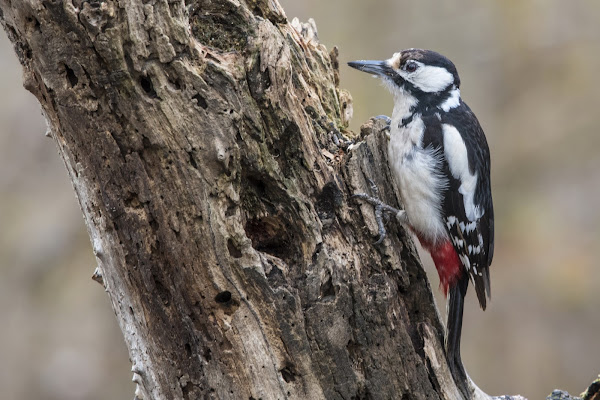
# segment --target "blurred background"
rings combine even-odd
[[[371,116],[391,112],[392,98],[375,79],[345,66],[346,61],[361,59],[384,59],[402,48],[419,47],[440,51],[456,63],[462,81],[461,94],[477,115],[486,132],[492,155],[492,176],[496,218],[496,251],[492,272],[492,302],[485,313],[478,308],[473,293],[469,295],[462,343],[464,364],[475,382],[489,394],[522,394],[531,400],[545,398],[555,387],[579,394],[600,372],[600,272],[596,253],[600,246],[600,3],[587,0],[511,0],[482,2],[473,0],[417,1],[280,0],[289,18],[316,19],[322,44],[340,47],[341,85],[353,94],[355,115],[351,127],[355,131]],[[0,30],[0,235],[0,387],[2,399],[132,399],[134,389],[127,352],[108,299],[101,286],[91,280],[95,262],[83,220],[67,174],[53,142],[44,136],[46,127],[35,98],[21,87],[21,68],[4,31]],[[437,289],[438,279],[428,255],[423,255],[441,310],[445,310],[444,300]]]

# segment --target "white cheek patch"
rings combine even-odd
[[[416,61],[412,61],[419,65],[419,67],[415,72],[411,73],[405,71],[397,70],[400,75],[419,89],[424,92],[432,93],[433,92],[441,92],[450,86],[454,81],[453,75],[444,68],[435,66],[428,66]]]
[[[467,151],[464,141],[455,127],[444,123],[442,127],[443,132],[444,152],[452,176],[460,182],[459,192],[463,195],[465,214],[470,221],[475,221],[482,217],[483,213],[481,208],[473,202],[478,179],[477,174],[470,173]],[[468,224],[461,228],[462,231],[474,229],[474,226]]]

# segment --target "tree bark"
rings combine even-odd
[[[443,349],[443,329],[426,277],[407,231],[390,223],[390,233],[381,245],[374,245],[377,229],[372,209],[350,198],[351,193],[370,190],[366,178],[373,178],[387,203],[399,205],[387,168],[386,139],[380,123],[372,121],[363,127],[364,142],[347,151],[335,144],[338,130],[343,130],[351,105],[338,86],[337,56],[318,43],[314,24],[290,24],[276,0],[148,1],[102,1],[0,0],[0,17],[23,66],[25,85],[39,100],[78,197],[98,263],[96,274],[108,293],[128,347],[139,399],[462,399],[449,372]]]

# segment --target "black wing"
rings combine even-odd
[[[430,117],[438,120],[438,124],[424,124],[433,127],[425,132],[424,139],[424,146],[430,145],[444,150],[444,140],[443,125],[447,124],[456,128],[460,134],[466,146],[470,173],[477,176],[473,197],[473,204],[477,207],[478,213],[468,212],[465,208],[465,197],[459,190],[462,183],[458,177],[453,176],[448,160],[444,156],[442,168],[442,173],[448,177],[448,185],[443,197],[442,211],[447,231],[452,240],[455,249],[463,265],[468,272],[476,291],[480,306],[486,309],[486,295],[490,297],[490,288],[489,267],[492,261],[494,248],[494,221],[490,179],[490,157],[488,145],[482,129],[476,117],[466,104],[461,101],[460,105],[446,113],[442,114],[440,118],[435,115]]]

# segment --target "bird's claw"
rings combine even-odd
[[[378,226],[378,233],[379,237],[375,244],[379,244],[382,243],[386,236],[386,231],[385,226],[383,220],[383,207],[385,204],[379,199],[375,197],[370,196],[365,193],[357,193],[352,196],[353,197],[360,199],[370,204],[374,207],[375,218]]]
[[[372,118],[375,120],[382,120],[385,122],[385,126],[383,129],[383,131],[388,131],[390,130],[391,122],[391,118],[385,115],[379,115]]]
[[[374,207],[375,218],[378,226],[378,231],[379,237],[375,244],[381,244],[385,238],[387,233],[385,227],[383,219],[383,212],[393,213],[400,222],[404,222],[405,218],[405,210],[400,210],[385,203],[379,199],[379,189],[371,179],[367,178],[372,191],[375,195],[375,197],[369,195],[365,193],[355,193],[352,197],[365,201]]]
[[[354,144],[354,140],[345,137],[336,127],[331,121],[329,124],[330,135],[331,139],[336,146],[344,150],[348,149],[348,147]]]

